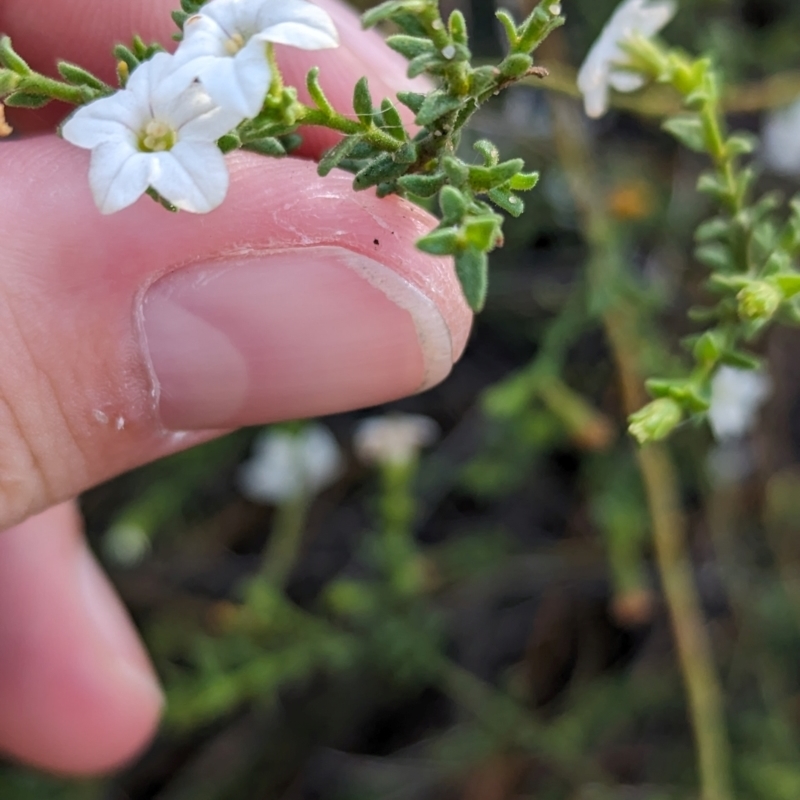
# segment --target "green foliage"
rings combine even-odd
[[[743,348],[775,318],[794,323],[798,317],[793,301],[800,278],[794,262],[797,255],[797,204],[791,202],[788,215],[781,216],[781,200],[774,192],[756,198],[753,193],[755,171],[741,165],[741,158],[753,152],[757,142],[749,133],[727,133],[721,105],[720,81],[709,58],[694,59],[639,37],[631,40],[626,48],[633,65],[646,76],[673,87],[681,96],[688,111],[667,119],[662,127],[687,149],[708,155],[714,168],[701,174],[696,188],[718,204],[718,214],[700,225],[696,232],[696,259],[710,270],[706,288],[722,298],[711,308],[692,310],[691,318],[707,326],[707,331],[689,341],[696,363],[688,378],[649,380],[649,392],[659,399],[631,417],[631,433],[641,442],[664,438],[684,415],[695,415],[707,411],[713,376],[721,364],[753,369],[759,362]]]

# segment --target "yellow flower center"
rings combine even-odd
[[[160,152],[170,150],[175,144],[177,140],[177,132],[167,124],[157,120],[152,120],[145,127],[140,136],[139,144],[142,151],[149,152]]]
[[[245,39],[243,35],[237,32],[232,35],[229,39],[227,39],[224,45],[226,51],[232,56],[236,55],[245,45]]]

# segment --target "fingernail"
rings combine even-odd
[[[107,662],[127,691],[133,690],[149,696],[148,700],[155,698],[160,706],[163,701],[163,695],[152,667],[128,614],[90,551],[82,547],[76,557],[77,579],[89,617],[94,623],[107,655]]]
[[[169,430],[221,428],[327,414],[359,406],[374,405],[407,395],[440,381],[452,367],[452,346],[447,326],[433,301],[393,270],[372,259],[340,247],[322,246],[263,253],[183,268],[157,281],[145,294],[140,310],[140,320],[161,419]]]

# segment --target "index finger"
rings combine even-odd
[[[0,32],[10,35],[18,52],[37,70],[50,75],[56,74],[55,65],[59,59],[75,62],[115,86],[115,61],[111,52],[114,44],[128,42],[137,33],[147,42],[159,42],[170,50],[175,44],[172,38],[177,29],[169,13],[178,7],[178,0],[82,0],[4,0],[0,5]],[[388,48],[375,31],[363,31],[356,13],[339,0],[313,0],[329,12],[339,32],[341,43],[338,49],[309,52],[287,47],[278,47],[279,61],[288,85],[298,86],[302,98],[306,99],[304,83],[308,68],[320,66],[320,83],[334,106],[345,113],[349,108],[354,85],[364,75],[368,76],[375,98],[394,97],[399,90],[411,88],[412,84],[405,76],[406,60]],[[51,130],[70,108],[54,103],[38,112],[9,111],[9,121],[23,132]],[[304,131],[304,155],[317,155],[336,142],[338,135],[328,130]]]

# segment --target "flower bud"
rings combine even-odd
[[[746,321],[754,321],[767,322],[775,315],[784,299],[784,295],[777,286],[765,281],[753,281],[740,290],[737,295],[739,316]]]
[[[640,444],[656,441],[666,438],[681,421],[683,417],[683,409],[673,398],[665,397],[654,400],[629,417],[629,431]]]

